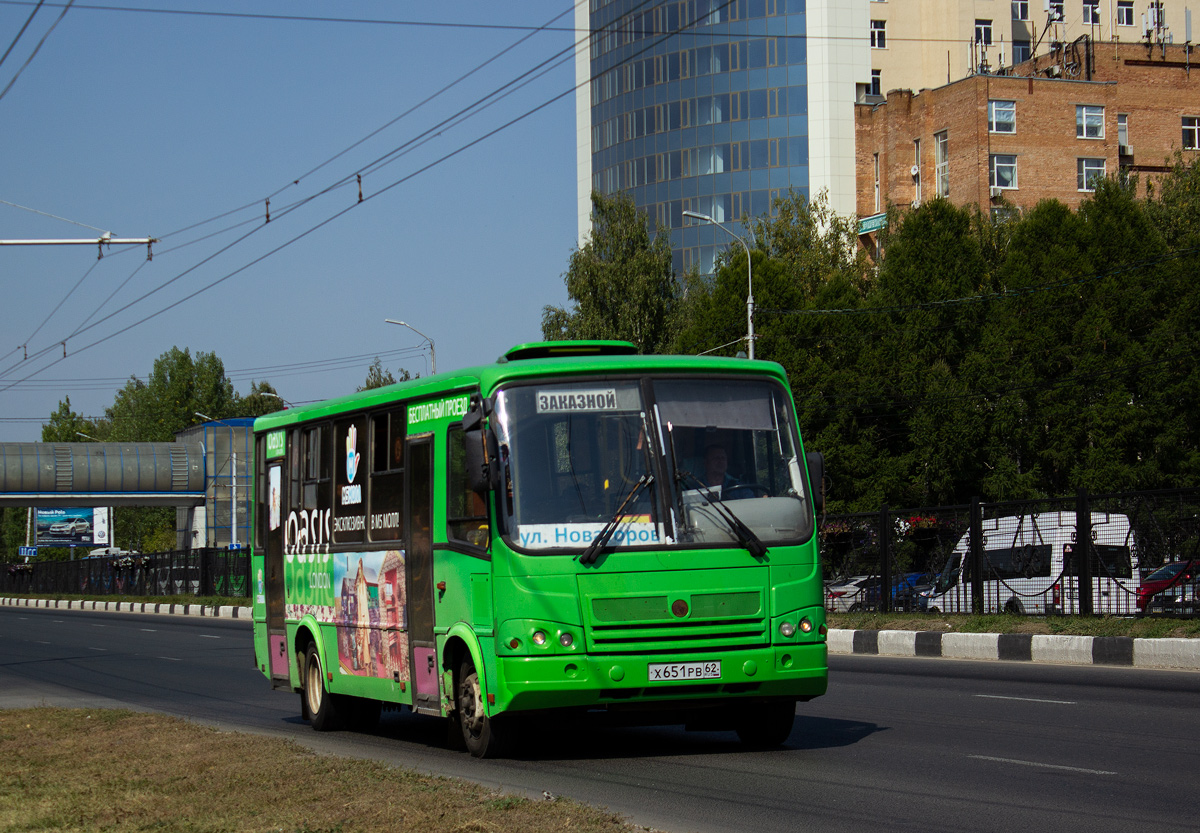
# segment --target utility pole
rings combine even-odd
[[[99,250],[99,257],[103,258],[103,249],[105,245],[147,245],[147,258],[152,260],[152,252],[150,248],[154,242],[158,242],[157,238],[148,237],[142,238],[116,238],[107,232],[98,238],[82,239],[22,239],[0,240],[0,246],[75,245],[96,245]]]

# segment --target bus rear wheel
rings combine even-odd
[[[496,731],[495,720],[488,716],[484,707],[482,687],[477,670],[471,658],[468,654],[461,662],[456,680],[456,711],[463,742],[472,756],[480,758],[494,757],[499,754],[500,740]]]
[[[306,652],[303,679],[304,686],[303,693],[305,710],[311,725],[316,731],[331,731],[341,728],[342,718],[337,702],[337,698],[325,689],[325,675],[316,643],[310,643]]]
[[[749,704],[747,710],[736,719],[735,728],[739,738],[744,745],[757,749],[768,749],[777,747],[783,744],[791,734],[794,724],[796,705],[794,700],[782,700],[763,703]]]

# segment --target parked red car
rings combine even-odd
[[[1137,592],[1137,606],[1140,612],[1145,613],[1153,596],[1172,586],[1195,579],[1200,573],[1200,559],[1190,559],[1166,564],[1142,580]]]

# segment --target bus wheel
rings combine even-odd
[[[764,703],[747,704],[747,711],[736,719],[735,728],[739,738],[746,746],[758,749],[774,748],[783,744],[791,734],[794,723],[796,705],[794,700],[783,700]]]
[[[482,688],[477,670],[468,654],[461,663],[456,681],[456,696],[457,716],[464,744],[472,755],[479,758],[494,757],[499,753],[499,739],[495,731],[495,721],[488,717],[484,708]]]
[[[315,643],[310,643],[306,653],[303,679],[305,703],[311,726],[317,731],[331,731],[341,727],[341,715],[335,702],[336,698],[325,689],[325,677],[318,651]]]

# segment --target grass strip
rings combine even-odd
[[[632,833],[637,830],[615,815],[568,799],[540,801],[494,792],[468,782],[424,775],[386,764],[316,754],[291,741],[216,730],[172,717],[118,710],[36,708],[0,712],[0,832],[42,830],[67,831],[273,831],[277,833],[381,833],[419,830],[452,833],[507,833],[511,831],[571,831],[575,833]]]

